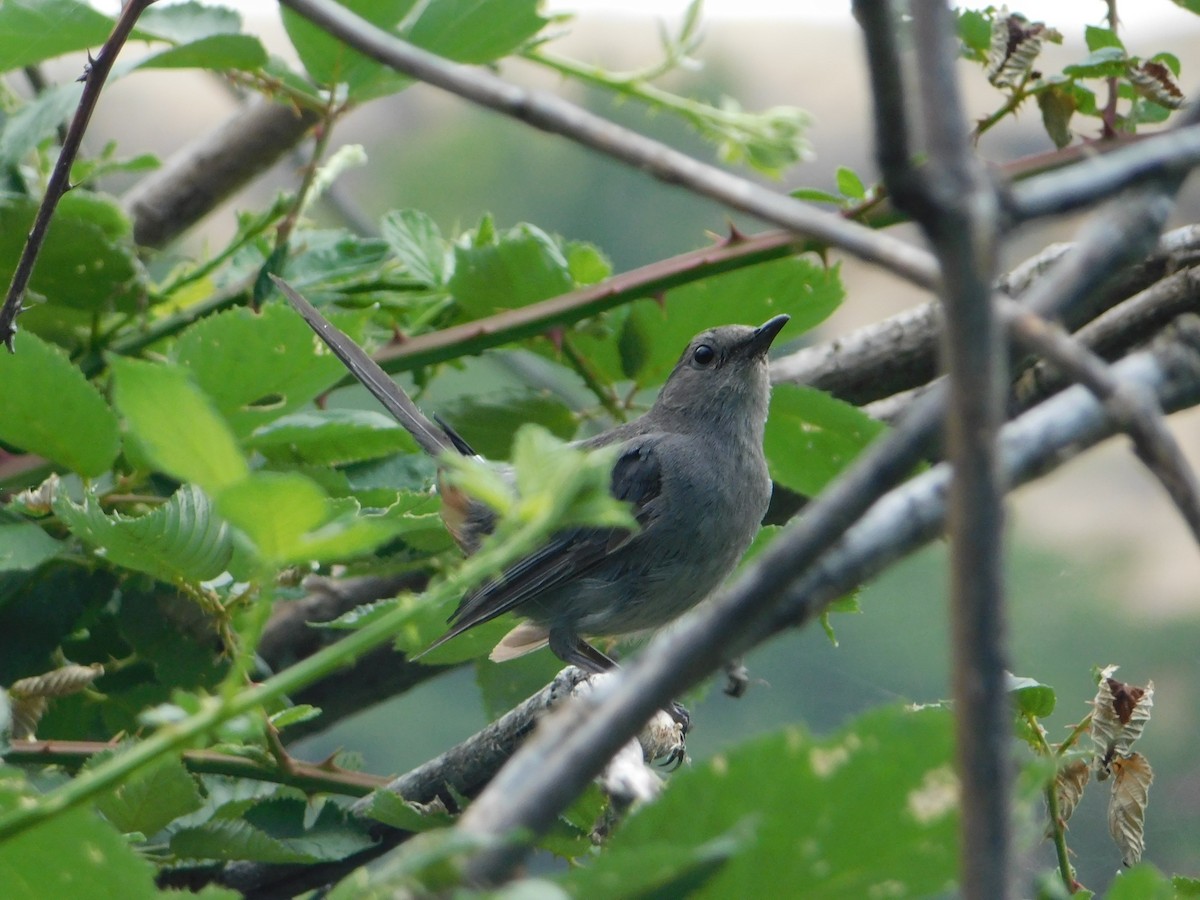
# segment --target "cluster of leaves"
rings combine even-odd
[[[1009,95],[1001,110],[980,122],[976,131],[980,134],[1017,109],[1026,99],[1035,98],[1041,111],[1044,127],[1056,146],[1062,148],[1074,140],[1070,122],[1077,115],[1099,119],[1102,137],[1135,132],[1139,126],[1163,123],[1185,100],[1177,82],[1181,69],[1179,58],[1169,53],[1159,53],[1145,59],[1126,50],[1114,22],[1111,27],[1087,26],[1084,35],[1088,56],[1049,75],[1038,68],[1041,51],[1046,43],[1063,43],[1062,33],[1039,22],[1032,22],[1018,12],[990,7],[984,10],[961,10],[958,14],[963,56],[984,66],[990,83]],[[1099,98],[1095,83],[1103,83],[1105,96]]]
[[[395,210],[382,217],[377,238],[310,226],[302,212],[349,159],[336,153],[266,209],[241,213],[234,237],[202,258],[162,259],[135,244],[130,216],[103,188],[106,175],[137,176],[160,165],[148,153],[126,158],[113,146],[74,163],[71,192],[60,202],[30,286],[16,354],[0,356],[0,425],[7,501],[0,510],[0,678],[5,740],[107,741],[137,735],[130,748],[162,747],[134,763],[120,748],[93,758],[78,778],[37,781],[15,767],[0,769],[0,829],[12,826],[47,788],[79,792],[99,811],[72,809],[0,843],[2,880],[48,897],[84,881],[105,895],[149,896],[157,866],[236,860],[312,863],[341,859],[371,844],[365,821],[347,814],[336,776],[317,789],[200,772],[180,750],[205,746],[289,780],[276,758],[279,730],[320,715],[320,709],[289,706],[281,688],[254,707],[255,647],[273,607],[299,595],[294,573],[318,566],[364,573],[411,571],[440,579],[441,593],[384,602],[331,624],[360,636],[373,631],[408,652],[425,647],[443,629],[446,599],[468,584],[438,516],[431,467],[404,430],[339,387],[346,373],[269,286],[268,273],[283,273],[349,334],[367,346],[497,315],[597,283],[612,273],[601,250],[524,224],[505,228],[485,215],[476,227],[448,237],[420,210]],[[479,578],[521,547],[570,521],[613,522],[605,465],[555,443],[640,412],[688,339],[701,328],[791,314],[797,336],[830,315],[843,297],[838,270],[798,256],[711,276],[700,271],[667,292],[564,325],[480,360],[451,350],[411,375],[475,448],[515,463],[519,496],[477,468],[459,476],[503,514],[496,540],[474,560]],[[122,79],[164,68],[205,68],[254,91],[320,112],[326,121],[317,149],[329,147],[329,129],[347,108],[402,89],[410,82],[285,10],[284,24],[303,69],[271,56],[231,9],[188,2],[147,11],[112,77]],[[547,26],[535,2],[450,0],[429,4],[366,1],[351,4],[367,20],[453,60],[487,64],[528,47]],[[80,98],[78,84],[46,89],[26,101],[6,92],[0,122],[0,281],[10,281],[58,149],[58,127]],[[813,391],[778,391],[769,450],[774,477],[800,492],[815,493],[878,429],[856,411]],[[75,0],[20,0],[0,6],[0,70],[11,71],[102,44],[114,20]],[[770,852],[749,820],[731,832],[716,816],[664,873],[631,843],[619,861],[589,877],[612,880],[623,867],[639,885],[708,876],[734,855]],[[762,167],[786,165],[800,132],[759,140],[788,116],[767,114],[764,126],[728,109],[693,121],[710,140]],[[494,716],[540,685],[545,673],[487,668],[483,700]],[[568,857],[587,856],[597,809],[594,796],[545,845]],[[415,832],[447,823],[380,799],[371,813]],[[429,662],[456,663],[486,655],[490,633],[443,647]],[[514,353],[536,361],[551,392],[505,368]],[[283,672],[297,688],[354,658]],[[797,757],[799,744],[790,738],[744,764]],[[735,805],[740,796],[711,772],[693,776]],[[82,787],[110,775],[120,765],[119,787]],[[914,827],[947,828],[950,813]],[[940,719],[932,733],[944,749],[947,725]],[[545,429],[513,432],[519,421]]]

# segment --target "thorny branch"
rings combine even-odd
[[[0,339],[10,352],[14,352],[15,320],[22,310],[26,289],[58,202],[70,189],[70,172],[101,91],[119,52],[132,31],[138,18],[156,0],[130,0],[122,9],[111,34],[95,58],[90,58],[83,75],[84,89],[46,188],[45,194],[17,264],[0,313]]]

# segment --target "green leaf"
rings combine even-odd
[[[983,13],[973,10],[964,10],[960,9],[956,11],[958,19],[958,35],[964,46],[964,54],[970,58],[984,60],[990,47],[991,31],[991,24]]]
[[[843,198],[838,195],[823,190],[812,188],[800,188],[790,192],[790,195],[795,198],[812,202],[827,203],[839,205],[843,202]]]
[[[447,814],[421,812],[391,791],[379,790],[374,792],[361,812],[365,816],[393,827],[416,833],[433,829],[447,827],[454,823],[454,819]]]
[[[1088,55],[1081,63],[1066,66],[1063,70],[1064,74],[1077,78],[1102,78],[1122,75],[1125,70],[1126,58],[1125,51],[1119,46],[1103,46]]]
[[[562,662],[550,652],[535,652],[528,655],[499,664],[483,658],[478,660],[475,671],[476,682],[479,687],[485,714],[489,722],[493,721],[510,710],[550,682],[562,668]]]
[[[1117,34],[1108,28],[1088,25],[1085,30],[1085,38],[1088,50],[1093,52],[1105,47],[1115,47],[1124,52],[1124,46]]]
[[[322,714],[320,709],[309,704],[292,706],[270,716],[270,723],[276,730],[282,730],[289,726],[317,719]]]
[[[420,15],[402,34],[405,38],[418,46],[459,62],[472,63],[487,63],[516,51],[545,26],[549,20],[539,15],[540,0],[440,0],[425,6]]]
[[[0,72],[38,63],[71,52],[93,49],[103,44],[113,27],[114,21],[84,3],[73,0],[6,0],[0,7]]]
[[[856,172],[846,166],[838,166],[836,173],[836,181],[837,187],[841,194],[852,199],[859,200],[863,199],[866,194],[865,186]]]
[[[410,434],[393,419],[381,413],[365,410],[335,409],[297,412],[260,427],[245,441],[245,447],[261,452],[267,459],[277,462],[288,461],[330,466],[378,458],[396,453],[416,453],[418,449]]]
[[[575,896],[618,898],[665,895],[710,898],[778,896],[780,885],[802,886],[804,898],[870,897],[883,885],[897,896],[930,896],[951,894],[956,871],[957,787],[952,760],[953,721],[946,709],[892,709],[873,710],[830,738],[814,739],[794,729],[753,740],[672,777],[671,788],[657,802],[634,812],[611,839],[605,853],[559,880]]]
[[[240,33],[242,26],[241,15],[232,8],[187,0],[187,2],[151,6],[138,17],[137,28],[139,33],[149,33],[178,44],[185,44],[214,35]]]
[[[1104,895],[1105,900],[1175,900],[1178,896],[1170,878],[1158,871],[1153,865],[1147,863],[1134,866],[1119,873],[1118,877],[1114,878],[1109,889]]]
[[[29,330],[40,331],[34,324],[40,314],[51,313],[63,306],[92,313],[109,311],[138,312],[144,303],[144,294],[140,289],[142,271],[128,242],[118,239],[130,232],[128,220],[115,202],[84,191],[72,191],[62,198],[50,226],[29,285],[30,291],[48,300],[46,304],[36,304],[20,321]],[[0,282],[9,283],[35,215],[37,203],[31,199],[0,195]]]
[[[359,822],[333,803],[325,803],[311,824],[305,824],[308,805],[304,800],[284,798],[266,800],[249,806],[239,819],[213,819],[199,826],[181,829],[172,835],[170,846],[173,853],[186,858],[229,860],[252,860],[271,863],[308,863],[337,860],[373,846],[374,842]]]
[[[258,313],[241,307],[202,319],[182,334],[172,352],[173,359],[187,368],[201,389],[210,397],[239,439],[250,435],[256,428],[297,410],[345,377],[344,367],[287,304],[271,302]],[[365,313],[334,317],[336,323],[356,339],[361,335]]]
[[[1200,897],[1200,878],[1196,878],[1177,875],[1172,878],[1172,885],[1176,893],[1176,898]]]
[[[1053,713],[1056,702],[1056,695],[1052,688],[1031,678],[1009,675],[1007,688],[1013,699],[1019,713],[1045,719]]]
[[[23,571],[30,571],[58,555],[63,547],[62,543],[49,536],[41,527],[32,523],[16,523],[14,524],[0,524],[0,572]]]
[[[1069,123],[1076,110],[1076,98],[1073,90],[1053,85],[1037,94],[1037,102],[1042,116],[1043,124],[1047,133],[1058,148],[1066,147],[1072,139]]]
[[[381,222],[381,234],[411,276],[424,285],[431,288],[443,288],[449,275],[449,259],[447,247],[436,224],[428,214],[419,210],[406,209],[387,212]]]
[[[145,515],[134,518],[118,514],[106,515],[92,495],[86,495],[82,506],[74,504],[62,491],[53,501],[54,512],[75,536],[100,549],[112,564],[143,572],[165,581],[201,582],[214,578],[224,572],[232,557],[233,547],[227,528],[214,514],[207,497],[195,486],[185,484],[167,502]]]
[[[97,800],[97,809],[123,833],[139,832],[148,836],[155,834],[175,819],[201,808],[203,801],[193,778],[178,758],[166,757],[137,770],[133,776],[118,787]]]
[[[59,348],[47,344],[34,335],[26,334],[17,339],[17,353],[0,352],[0,382],[9,387],[0,392],[0,439],[27,452],[38,454],[83,476],[96,476],[109,469],[119,452],[120,442],[117,419],[100,394]]]
[[[125,420],[129,433],[149,460],[164,472],[185,481],[191,481],[210,492],[215,492],[246,477],[249,469],[228,426],[218,413],[209,397],[196,385],[186,370],[174,365],[114,357],[111,361],[115,384],[115,401]]]
[[[80,83],[74,82],[50,87],[19,109],[7,119],[0,131],[0,168],[7,169],[21,161],[44,140],[56,135],[58,128],[66,121],[79,102],[83,87]]]
[[[224,517],[250,539],[264,560],[279,565],[304,561],[345,559],[363,555],[404,530],[406,524],[401,516],[361,515],[357,503],[352,500],[332,501],[315,482],[298,473],[257,472],[218,494],[217,506]]]
[[[699,331],[726,324],[758,325],[775,315],[786,313],[793,317],[785,330],[787,339],[815,327],[836,309],[844,296],[838,267],[826,267],[803,257],[790,257],[712,277],[671,290],[662,305],[654,301],[640,301],[632,307],[621,337],[622,353],[636,345],[640,362],[635,370],[611,371],[606,360],[612,358],[612,348],[603,346],[609,341],[582,336],[576,342],[577,348],[606,372],[612,378],[633,377],[639,385],[654,385],[664,382],[686,346]]]
[[[772,394],[764,446],[772,478],[790,489],[807,496],[814,496],[853,460],[866,445],[885,429],[884,425],[863,413],[855,407],[812,388],[783,384],[775,387]]]
[[[236,34],[215,34],[156,53],[138,62],[134,68],[141,69],[193,68],[216,70],[232,70],[254,71],[263,67],[267,61],[267,54],[260,41],[254,36]]]
[[[154,867],[131,848],[117,831],[86,808],[63,810],[40,825],[0,841],[0,883],[6,900],[43,900],[69,897],[75,900],[102,900],[119,897],[130,900],[146,900],[161,897],[154,884]],[[10,768],[0,780],[0,810],[9,812],[34,799],[24,794]]]
[[[577,241],[572,241],[567,246],[568,269],[573,280],[577,285],[589,285],[597,283],[612,275],[612,264],[597,247],[589,243]]]
[[[350,48],[323,30],[285,7],[281,11],[285,29],[302,63],[315,82],[327,87],[345,83],[352,99],[363,100],[391,92],[410,82],[409,78],[397,76],[378,62]],[[414,8],[417,0],[344,0],[341,5],[373,24],[389,31]]]
[[[455,428],[473,449],[487,459],[500,460],[509,458],[515,433],[522,424],[530,423],[539,425],[561,439],[567,440],[574,436],[578,426],[574,413],[562,400],[546,391],[527,390],[462,396],[441,406],[440,416]]]
[[[566,259],[559,245],[547,234],[534,226],[525,224],[509,230],[493,243],[456,246],[454,272],[447,286],[467,319],[477,319],[505,309],[517,308],[570,291],[575,285]]]

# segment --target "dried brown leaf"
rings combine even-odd
[[[87,687],[98,677],[103,674],[103,666],[96,664],[85,666],[69,664],[44,674],[18,680],[11,685],[8,692],[14,697],[41,697],[50,698],[66,696],[81,691]]]
[[[1179,109],[1185,101],[1184,94],[1175,80],[1174,73],[1163,63],[1151,60],[1137,65],[1129,65],[1128,75],[1131,83],[1138,94],[1151,101],[1169,109]]]
[[[50,672],[16,681],[8,689],[12,719],[12,737],[17,740],[35,740],[38,723],[47,710],[50,699],[69,695],[85,689],[98,677],[103,674],[103,667],[97,663],[87,666],[69,664]]]
[[[1055,790],[1057,795],[1059,818],[1060,823],[1065,824],[1071,817],[1081,798],[1090,776],[1090,768],[1088,760],[1078,759],[1070,762],[1059,770],[1055,779]]]
[[[1110,764],[1113,759],[1129,755],[1133,743],[1137,741],[1149,719],[1153,700],[1154,687],[1151,681],[1144,687],[1126,684],[1111,677],[1118,667],[1111,664],[1102,671],[1097,693],[1093,701],[1093,715],[1090,734],[1096,749],[1095,767],[1098,780],[1105,780],[1110,774]]]
[[[1144,848],[1144,822],[1148,801],[1148,790],[1153,778],[1153,772],[1146,758],[1137,752],[1127,756],[1116,756],[1110,764],[1114,779],[1108,813],[1110,834],[1121,851],[1123,864],[1130,867],[1140,861]]]
[[[1006,14],[1002,11],[993,21],[990,45],[988,55],[987,76],[990,83],[999,88],[1015,86],[1022,81],[1031,70],[1034,62],[1040,53],[1047,30],[1045,24],[1038,22],[1032,23],[1020,14]]]

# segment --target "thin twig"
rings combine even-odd
[[[180,755],[184,766],[194,774],[213,774],[292,786],[308,793],[324,793],[354,797],[363,797],[388,784],[389,778],[345,769],[324,763],[312,764],[290,759],[288,770],[243,757],[207,750],[186,750]],[[7,764],[54,766],[77,769],[99,754],[113,750],[114,744],[102,742],[45,740],[41,741],[13,741],[2,753]]]
[[[25,292],[58,202],[70,189],[70,173],[72,165],[80,149],[83,137],[104,85],[119,52],[132,31],[138,18],[156,0],[129,0],[119,14],[112,32],[95,58],[91,57],[80,80],[84,82],[84,88],[44,194],[15,270],[3,305],[0,309],[0,339],[10,352],[14,352],[15,322],[23,307]]]
[[[670,184],[676,184],[804,236],[811,237],[884,268],[920,286],[931,287],[938,281],[936,264],[928,252],[763,187],[711,165],[702,163],[661,143],[610,122],[552,94],[513,85],[488,72],[449,61],[400,40],[330,0],[280,0],[286,6],[369,57],[413,77],[548,132],[555,133],[642,170]]]

